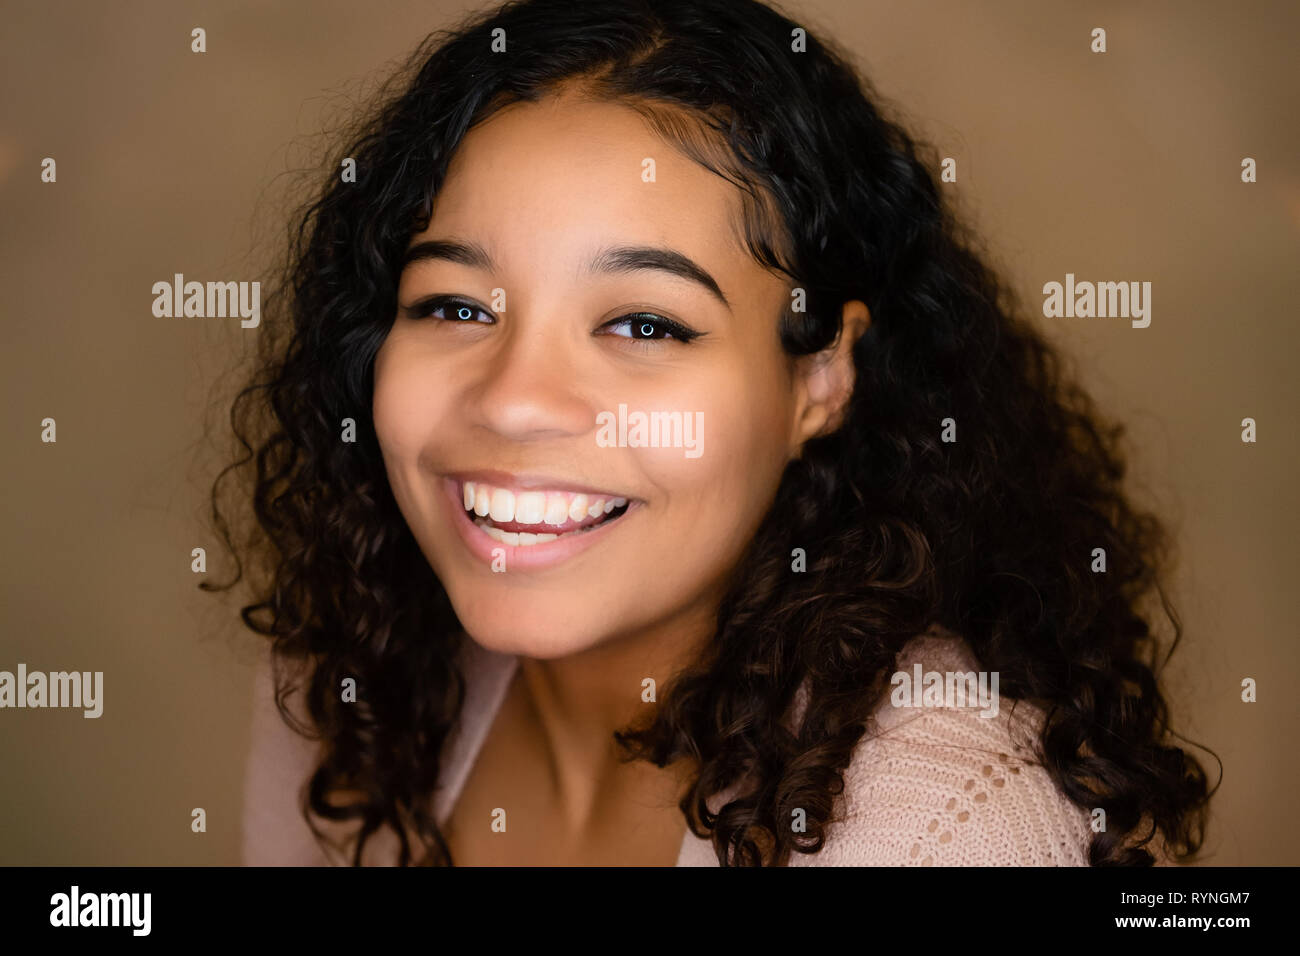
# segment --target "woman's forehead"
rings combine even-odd
[[[711,259],[717,268],[739,267],[748,256],[736,235],[742,195],[736,186],[697,163],[659,135],[635,109],[619,104],[567,96],[511,105],[472,129],[458,146],[434,203],[428,233],[475,234],[480,241],[501,247],[502,253],[544,244],[558,254],[558,246],[590,249],[594,243],[670,243]]]

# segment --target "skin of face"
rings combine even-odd
[[[736,188],[671,147],[629,107],[569,94],[507,107],[467,133],[453,156],[427,228],[410,240],[449,239],[477,243],[491,255],[493,270],[442,259],[411,262],[399,278],[399,313],[376,359],[372,414],[390,484],[405,519],[470,636],[482,646],[539,660],[558,659],[657,635],[677,640],[707,634],[724,582],[773,501],[783,469],[806,439],[833,422],[853,383],[848,348],[869,319],[860,301],[844,306],[848,334],[829,352],[796,362],[781,349],[777,321],[789,303],[792,283],[757,264],[735,237],[740,195]],[[487,470],[546,475],[635,499],[635,504],[591,546],[548,568],[498,570],[471,551],[456,530],[442,490],[443,475]],[[688,458],[683,448],[600,447],[597,415],[627,410],[701,413],[701,456]],[[626,245],[671,249],[689,258],[715,279],[729,306],[698,283],[660,270],[591,273],[587,264],[604,248]],[[665,316],[704,334],[692,341],[634,337],[639,321],[609,324],[634,311]],[[453,295],[484,311],[460,322],[447,313],[411,319],[401,309],[435,294]],[[643,174],[647,157],[654,160],[653,182]]]

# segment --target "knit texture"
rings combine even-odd
[[[845,773],[845,784],[823,848],[815,854],[793,853],[789,865],[969,866],[974,865],[1087,865],[1090,814],[1064,797],[1031,755],[1042,713],[1024,701],[1002,700],[995,716],[982,716],[979,704],[894,707],[888,694],[872,717]],[[252,748],[245,788],[244,863],[256,865],[324,865],[350,862],[341,850],[324,850],[313,839],[298,808],[302,786],[313,769],[317,744],[296,735],[283,723],[270,698],[269,670],[264,662],[256,681]],[[468,695],[458,728],[449,742],[433,810],[440,823],[448,817],[514,674],[518,659],[469,644],[464,662]],[[896,658],[897,671],[973,672],[979,669],[965,642],[946,632],[932,631],[909,642]],[[364,863],[390,866],[396,861],[397,836],[385,828],[366,844]],[[679,866],[718,865],[712,845],[688,832],[677,860]],[[326,824],[322,828],[340,842],[346,839],[344,828]],[[715,812],[729,795],[724,792],[709,801]],[[805,696],[794,717],[800,718]]]
[[[849,863],[916,866],[1021,865],[1087,865],[1087,847],[1091,837],[1089,812],[1074,805],[1055,787],[1046,770],[1031,757],[1043,714],[1025,701],[1001,701],[996,715],[987,717],[980,706],[894,707],[887,699],[876,711],[873,728],[863,738],[846,775],[845,821],[831,829],[827,846],[817,856],[798,855],[792,863]],[[919,663],[926,672],[978,672],[978,665],[961,639],[926,635],[910,643],[899,656],[898,670],[907,672]]]

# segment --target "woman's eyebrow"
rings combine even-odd
[[[731,311],[731,306],[715,279],[704,269],[684,254],[668,248],[645,246],[619,246],[604,249],[594,257],[587,267],[589,273],[616,273],[643,270],[661,271],[699,284]],[[402,265],[403,269],[416,261],[437,260],[449,261],[490,272],[496,271],[495,263],[489,253],[480,245],[472,241],[453,239],[422,240],[406,250]]]
[[[620,246],[605,249],[596,256],[588,266],[588,272],[616,273],[643,270],[657,270],[700,284],[731,311],[731,306],[717,283],[709,273],[687,256],[673,249],[644,246]]]

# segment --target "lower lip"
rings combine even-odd
[[[550,567],[561,563],[601,542],[608,536],[611,528],[622,524],[639,506],[640,502],[630,502],[625,513],[616,520],[603,522],[590,531],[569,533],[552,541],[525,546],[510,546],[491,537],[472,521],[463,505],[463,493],[457,480],[442,478],[445,497],[452,514],[452,520],[461,538],[472,553],[487,564],[495,561],[497,549],[503,550],[506,569],[530,570]]]

